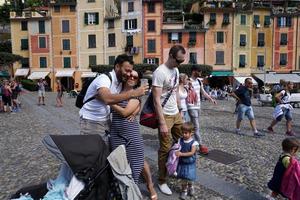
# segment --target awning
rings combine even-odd
[[[83,72],[82,71],[81,78],[85,78],[94,77],[98,74],[95,72]]]
[[[36,72],[32,72],[28,77],[28,79],[32,79],[31,80],[43,78],[43,79],[51,72],[45,72],[40,71]]]
[[[58,70],[55,75],[55,77],[73,77],[73,73],[74,75],[75,70],[70,70],[72,69],[68,70]]]
[[[0,71],[0,77],[10,77],[10,74],[6,71]]]
[[[268,73],[264,74],[255,74],[253,75],[262,81],[268,84],[275,84],[279,83],[281,79],[286,81],[290,81],[294,83],[300,83],[300,76],[296,74],[283,74],[271,73]]]
[[[257,82],[255,81],[256,80],[251,77],[245,77],[235,76],[234,79],[240,84],[244,84],[246,78],[251,78],[253,83],[253,85],[257,85]]]
[[[29,72],[29,69],[17,69],[15,73],[15,76],[27,76]]]
[[[233,72],[231,71],[213,71],[211,74],[211,76],[225,77],[230,76],[234,76]]]

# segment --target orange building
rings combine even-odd
[[[63,86],[68,90],[72,90],[74,87],[74,80],[76,75],[80,77],[80,73],[74,73],[78,65],[77,58],[77,35],[76,0],[59,0],[57,1],[50,1],[53,2],[50,7],[51,11],[52,41],[53,45],[52,52],[53,61],[52,70],[53,71],[51,79],[53,81],[54,87],[56,82],[55,80],[60,79]],[[56,90],[56,86],[52,89]]]
[[[144,49],[143,53],[144,63],[153,64],[161,64],[162,62],[162,51],[161,35],[162,21],[163,1],[161,0],[143,0],[143,45]]]

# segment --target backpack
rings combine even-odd
[[[190,88],[185,88],[187,92],[187,96],[186,100],[187,104],[196,104],[198,100],[198,98],[197,94],[194,89],[193,87],[188,87]]]
[[[82,88],[80,92],[77,96],[76,99],[75,106],[79,108],[82,108],[84,104],[96,98],[96,96],[94,96],[88,99],[84,102],[84,98],[88,89],[90,85],[98,76],[98,73],[97,76],[92,78],[88,78],[83,84]],[[104,73],[105,75],[109,77],[110,81],[112,81],[112,78],[110,73]]]

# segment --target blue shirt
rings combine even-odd
[[[251,106],[251,97],[252,93],[248,88],[244,86],[240,86],[235,92],[235,94],[239,97],[241,101],[240,103],[241,103],[247,106]]]

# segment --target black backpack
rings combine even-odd
[[[88,99],[84,102],[84,98],[88,89],[88,88],[93,81],[99,76],[97,74],[97,76],[92,78],[88,78],[83,84],[82,88],[80,92],[77,96],[75,104],[76,107],[81,108],[82,108],[84,104],[96,98],[96,96],[94,96]],[[110,81],[112,81],[112,78],[110,73],[105,73],[105,75],[109,77]]]

